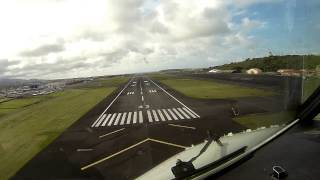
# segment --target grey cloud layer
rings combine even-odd
[[[43,45],[34,49],[24,51],[19,54],[22,56],[29,57],[33,57],[42,56],[46,55],[50,53],[54,53],[61,52],[65,50],[64,45],[65,44],[47,44]]]

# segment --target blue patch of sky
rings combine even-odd
[[[288,0],[283,2],[256,4],[248,7],[243,14],[234,17],[233,20],[236,23],[240,23],[243,18],[247,17],[252,20],[258,20],[266,23],[265,27],[252,30],[249,35],[254,36],[258,42],[257,41],[258,49],[269,49],[275,53],[273,54],[317,54],[320,50],[320,36],[317,35],[319,31],[320,2],[312,1],[300,1]]]

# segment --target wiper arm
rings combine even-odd
[[[222,142],[220,141],[220,137],[215,134],[212,134],[211,131],[208,130],[207,133],[208,137],[208,141],[207,142],[204,146],[200,151],[198,155],[189,160],[188,162],[192,163],[194,161],[204,153],[213,141],[218,142],[216,143],[220,146],[223,146]]]
[[[194,161],[204,153],[208,148],[213,141],[218,142],[216,143],[220,146],[223,146],[222,142],[220,141],[220,137],[215,134],[212,134],[208,129],[207,133],[208,137],[208,141],[200,151],[198,155],[190,159],[189,161],[185,162],[184,162],[179,159],[177,161],[176,166],[172,167],[171,169],[176,178],[180,179],[186,177],[195,173],[196,171],[192,163]]]

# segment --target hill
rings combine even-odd
[[[233,69],[242,69],[259,68],[266,72],[274,72],[278,70],[279,69],[312,69],[320,68],[320,56],[314,55],[304,55],[306,56],[298,55],[287,55],[283,56],[273,56],[257,58],[247,59],[244,61],[231,63],[213,67],[213,68],[218,69],[224,70]]]

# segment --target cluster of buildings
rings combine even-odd
[[[277,75],[286,76],[320,76],[320,71],[312,70],[307,70],[303,69],[299,70],[293,69],[280,69],[276,71],[278,72],[266,72],[264,73],[261,69],[257,68],[252,68],[247,70],[246,69],[246,74],[254,75],[265,74]],[[236,72],[236,70],[226,70],[212,69],[208,72],[211,73],[239,73],[241,72]]]
[[[52,93],[63,90],[65,83],[61,83],[53,82],[55,83],[39,84],[34,84],[24,85],[19,87],[15,87],[7,88],[0,90],[0,97],[13,98],[18,98],[34,96],[51,94]]]

